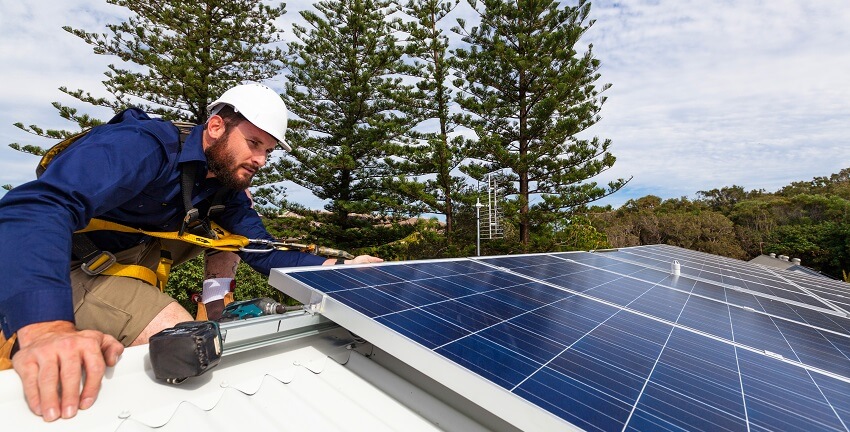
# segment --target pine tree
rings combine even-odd
[[[410,35],[408,49],[416,60],[414,75],[420,79],[416,84],[419,91],[414,107],[418,112],[417,117],[436,124],[430,129],[410,134],[422,144],[400,149],[400,160],[396,167],[406,174],[405,179],[418,176],[430,176],[423,182],[406,180],[397,183],[401,190],[408,196],[424,204],[426,212],[446,215],[446,237],[451,244],[456,201],[458,193],[464,184],[464,179],[451,174],[466,158],[468,141],[459,135],[452,136],[458,124],[450,109],[453,102],[453,92],[449,85],[450,72],[449,39],[438,26],[441,20],[458,5],[458,1],[428,0],[410,0],[404,8],[404,12],[415,19],[407,29]]]
[[[615,158],[608,150],[612,141],[597,138],[581,139],[576,136],[597,122],[605,98],[599,95],[610,85],[596,86],[600,61],[593,57],[591,45],[582,55],[577,52],[579,39],[594,23],[587,20],[591,3],[581,0],[576,7],[568,7],[553,1],[541,0],[468,0],[481,17],[481,24],[468,30],[463,20],[455,30],[469,46],[455,51],[458,73],[454,84],[462,90],[457,99],[460,106],[469,114],[465,123],[478,135],[475,157],[483,161],[466,170],[477,179],[490,171],[505,170],[515,186],[509,191],[518,196],[520,239],[527,247],[532,228],[566,216],[574,208],[602,198],[622,188],[628,180],[618,179],[602,187],[588,180],[613,166]],[[530,205],[533,196],[540,196],[542,200]]]
[[[399,9],[391,0],[340,0],[319,2],[315,6],[319,13],[308,11],[301,12],[310,29],[294,24],[293,31],[297,40],[290,42],[287,63],[289,72],[284,99],[297,118],[291,120],[288,140],[293,148],[288,158],[281,160],[276,169],[283,177],[310,190],[317,198],[331,201],[325,208],[334,214],[336,224],[344,228],[353,226],[348,214],[396,213],[407,211],[400,196],[386,188],[386,178],[392,174],[386,160],[392,156],[392,148],[404,141],[415,119],[405,111],[410,104],[411,86],[403,84],[400,74],[407,71],[403,58],[404,50],[395,37],[401,22],[397,19],[386,18]]]
[[[180,0],[106,0],[111,4],[129,9],[133,14],[126,22],[106,25],[110,33],[97,33],[65,26],[64,30],[79,37],[92,46],[95,54],[117,56],[126,66],[110,64],[103,83],[111,97],[96,97],[86,90],[71,90],[61,86],[60,91],[91,105],[109,108],[116,113],[130,106],[134,106],[169,119],[203,123],[207,118],[206,106],[227,88],[244,81],[262,81],[277,75],[283,68],[283,51],[268,46],[281,40],[281,32],[273,22],[285,13],[285,5],[271,6],[260,0],[203,0],[188,2]],[[60,116],[75,123],[83,130],[104,121],[79,112],[76,108],[53,102]],[[39,136],[54,138],[63,138],[77,132],[62,130],[44,130],[34,125],[28,126],[16,122],[17,127]],[[40,155],[44,150],[38,147],[10,144],[15,149]]]

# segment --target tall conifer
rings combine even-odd
[[[347,215],[353,213],[392,213],[406,210],[399,195],[386,188],[385,179],[392,174],[387,159],[393,156],[393,149],[404,141],[415,119],[406,112],[410,104],[411,86],[404,84],[400,74],[407,71],[403,58],[404,51],[396,36],[400,25],[399,19],[387,18],[399,9],[391,0],[331,0],[316,3],[317,13],[309,10],[301,12],[308,26],[294,25],[293,29],[296,39],[289,44],[287,66],[289,73],[284,98],[296,117],[290,122],[289,141],[293,148],[290,156],[277,165],[278,172],[285,178],[308,189],[318,198],[330,201],[326,208],[334,214],[337,224],[344,228],[353,226]]]
[[[597,86],[599,61],[593,57],[592,45],[580,54],[579,38],[594,24],[588,18],[590,2],[582,0],[574,8],[550,0],[467,0],[480,15],[480,24],[468,30],[462,19],[455,30],[469,47],[456,50],[458,77],[454,84],[461,89],[457,101],[469,115],[466,123],[479,136],[474,156],[481,162],[468,171],[480,179],[486,171],[505,170],[514,185],[510,191],[518,197],[520,239],[527,247],[532,228],[569,214],[570,210],[615,192],[624,186],[627,180],[618,179],[603,187],[588,180],[612,167],[616,159],[608,150],[612,141],[595,137],[588,139],[577,137],[600,119],[599,113],[605,98],[599,95],[610,85]],[[535,195],[542,198],[532,205]]]
[[[423,182],[404,181],[399,185],[405,193],[425,205],[425,211],[445,215],[447,239],[451,242],[457,196],[463,185],[463,179],[452,173],[466,158],[468,141],[459,135],[452,135],[458,125],[456,115],[452,113],[453,92],[449,85],[450,71],[449,40],[439,25],[441,20],[458,5],[458,1],[430,0],[409,0],[404,11],[415,20],[409,26],[409,51],[415,59],[414,75],[420,80],[416,84],[419,91],[414,105],[419,117],[429,124],[411,135],[418,140],[419,144],[401,149],[402,160],[397,167],[411,176],[428,176]]]

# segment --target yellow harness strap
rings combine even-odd
[[[143,234],[154,237],[173,240],[178,240],[194,244],[198,246],[225,251],[236,252],[250,243],[249,239],[243,236],[229,233],[214,222],[211,222],[211,228],[218,235],[218,239],[212,239],[188,233],[184,233],[181,237],[177,232],[157,232],[128,227],[117,223],[98,219],[92,219],[87,227],[77,232],[82,233],[93,231],[107,230],[131,233]]]
[[[0,370],[12,369],[11,354],[12,348],[15,342],[16,338],[16,334],[14,334],[7,340],[4,336],[2,331],[0,331]]]
[[[201,247],[233,252],[239,251],[243,247],[247,246],[250,242],[246,237],[229,233],[218,225],[211,221],[211,228],[219,238],[213,239],[186,233],[181,236],[176,232],[154,232],[130,227],[113,222],[97,219],[92,219],[87,227],[77,232],[81,233],[95,231],[106,230],[141,234],[164,239],[184,241]],[[114,263],[98,274],[111,276],[128,277],[140,280],[158,288],[164,291],[173,262],[170,258],[162,257],[155,272],[143,266]],[[108,257],[104,256],[90,266],[94,269],[100,266]]]

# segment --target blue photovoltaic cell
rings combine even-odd
[[[763,350],[779,354],[788,359],[798,360],[795,354],[791,349],[783,335],[776,326],[772,318],[768,316],[750,311],[734,308],[730,308],[735,342]]]
[[[688,294],[679,292],[665,287],[657,286],[652,288],[634,301],[628,304],[628,308],[649,315],[673,322],[677,321],[689,297]]]
[[[544,280],[556,277],[561,277],[577,273],[590,271],[591,269],[586,266],[580,264],[561,261],[562,262],[551,264],[545,264],[522,268],[515,268],[513,270],[520,274],[526,275],[540,280]]]
[[[691,296],[684,308],[677,322],[678,324],[721,338],[728,340],[733,340],[732,332],[731,319],[729,313],[729,306],[724,303],[695,296]]]
[[[826,379],[822,376],[817,374],[813,374],[812,378],[816,385],[820,389],[828,403],[834,408],[843,424],[846,426],[850,425],[850,383],[832,379]]]
[[[472,335],[460,339],[436,349],[435,351],[474,372],[489,379],[500,386],[510,389],[516,385],[539,368],[541,364],[496,343],[490,341],[478,335]]]
[[[451,300],[449,301],[423,307],[422,310],[452,323],[471,332],[476,332],[493,325],[498,324],[501,320],[490,312],[485,312],[475,308],[458,300]]]
[[[444,296],[447,298],[457,298],[476,293],[477,291],[463,286],[461,281],[452,281],[445,278],[433,278],[431,279],[421,279],[414,282],[415,285]]]
[[[430,349],[440,346],[470,334],[471,332],[451,322],[420,309],[411,309],[403,312],[376,318],[377,321]]]
[[[369,317],[374,317],[384,315],[409,309],[414,306],[401,300],[395,298],[376,289],[364,289],[341,290],[334,293],[334,297],[342,301],[354,309]]]
[[[850,290],[837,282],[810,275],[771,270],[735,260],[663,245],[628,248],[613,252],[547,254],[383,264],[368,267],[289,271],[289,277],[378,323],[458,367],[483,378],[571,424],[588,430],[675,431],[848,430],[850,415],[850,318],[832,309],[814,293],[823,292],[846,303]],[[680,261],[681,275],[670,275],[672,260]]]
[[[804,363],[843,376],[850,376],[850,359],[819,331],[811,327],[801,326],[787,321],[775,319],[774,323],[782,334],[798,358]]]
[[[633,279],[621,278],[622,279],[603,284],[586,291],[587,294],[596,298],[620,305],[625,306],[631,303],[651,289],[653,285],[649,283]]]
[[[515,390],[516,394],[573,424],[586,430],[606,431],[621,430],[630,410],[630,404],[603,392],[600,388],[594,387],[553,370],[548,367],[544,367],[524,382]]]
[[[738,357],[748,415],[752,430],[846,430],[846,426],[842,425],[831,404],[825,397],[821,389],[813,379],[811,372],[784,362],[769,359],[765,361],[761,355],[743,350],[739,350]]]
[[[414,265],[396,265],[381,267],[380,270],[391,275],[406,281],[414,281],[420,279],[434,278],[436,276],[443,276],[447,273],[441,269],[433,267],[429,268],[420,264],[416,264]]]
[[[482,337],[509,349],[523,356],[542,364],[549,361],[567,348],[562,341],[549,338],[554,335],[545,336],[536,331],[527,329],[509,322],[504,322],[483,330],[479,333]]]
[[[294,273],[290,276],[302,282],[309,286],[326,293],[341,290],[355,288],[364,286],[364,284],[348,277],[335,270],[328,270],[330,271]]]
[[[412,306],[422,306],[448,299],[449,298],[436,292],[430,290],[415,283],[407,282],[403,283],[393,283],[376,287],[375,289],[388,295],[395,300],[400,300]]]

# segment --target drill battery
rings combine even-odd
[[[156,378],[161,379],[174,384],[178,384],[187,378],[200,375],[217,365],[221,358],[223,343],[218,323],[211,321],[192,321],[179,324],[173,327],[161,331],[150,338],[149,343],[149,349],[150,359]]]

